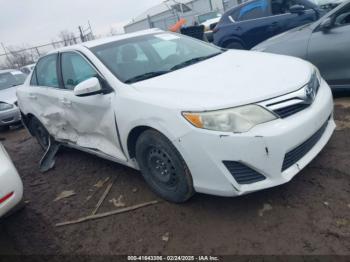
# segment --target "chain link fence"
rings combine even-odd
[[[40,57],[55,49],[76,44],[77,44],[95,39],[95,38],[91,30],[87,33],[86,30],[81,30],[81,36],[76,37],[72,34],[61,35],[62,40],[58,41],[53,41],[49,43],[37,46],[21,48],[7,47],[3,44],[1,44],[0,53],[0,69],[9,69],[7,68],[15,69],[19,69],[24,66],[35,63]]]

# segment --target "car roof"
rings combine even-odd
[[[101,45],[106,44],[111,42],[123,40],[135,37],[147,35],[157,33],[161,33],[165,32],[165,31],[155,28],[157,29],[149,29],[140,31],[133,33],[124,34],[110,37],[103,38],[86,42],[70,46],[59,48],[47,53],[47,55],[68,50],[80,49],[83,47],[90,48]]]

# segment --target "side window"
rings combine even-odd
[[[63,80],[65,88],[68,89],[73,90],[75,86],[85,80],[98,75],[94,68],[80,55],[76,53],[70,52],[61,54],[62,72]]]
[[[257,1],[252,2],[248,4],[247,4],[240,9],[238,17],[238,21],[242,21],[260,18],[268,16],[268,0],[259,0]]]
[[[335,26],[339,26],[350,25],[350,5],[347,6],[347,7],[342,10],[341,11],[341,12],[336,15],[334,20],[334,24]]]
[[[36,74],[36,78],[34,82],[32,77],[33,85],[34,83],[40,86],[52,87],[59,88],[59,85],[57,73],[57,54],[53,54],[47,56],[40,59],[37,65],[35,70]]]

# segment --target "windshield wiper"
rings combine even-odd
[[[149,72],[133,77],[124,81],[124,83],[129,84],[148,79],[165,74],[173,71],[187,66],[193,64],[210,58],[216,56],[220,54],[222,54],[222,52],[219,52],[214,54],[206,56],[194,58],[186,61],[177,65],[176,65],[169,70],[166,70]]]
[[[197,63],[201,61],[203,61],[218,55],[223,53],[221,52],[219,52],[211,55],[199,57],[188,60],[177,65],[176,65],[169,70],[172,71],[183,68],[184,67]]]
[[[126,80],[126,81],[123,82],[129,84],[144,80],[148,79],[165,74],[170,72],[171,71],[167,71],[163,70],[165,71],[158,71],[148,72],[144,74],[139,75]]]

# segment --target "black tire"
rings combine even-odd
[[[136,143],[136,157],[143,176],[147,183],[156,194],[170,202],[179,203],[185,202],[191,198],[195,192],[193,186],[192,177],[186,164],[179,152],[165,136],[154,130],[148,130],[141,134]]]
[[[241,43],[237,42],[231,42],[225,46],[225,48],[230,49],[236,49],[243,50],[245,49],[243,45]]]
[[[47,150],[47,149],[49,145],[50,136],[48,132],[44,126],[43,126],[39,120],[34,117],[30,120],[30,130],[32,131],[33,135],[37,140],[39,144],[42,148],[43,150]]]
[[[10,126],[1,126],[0,128],[0,132],[4,132],[9,130],[10,128]]]

